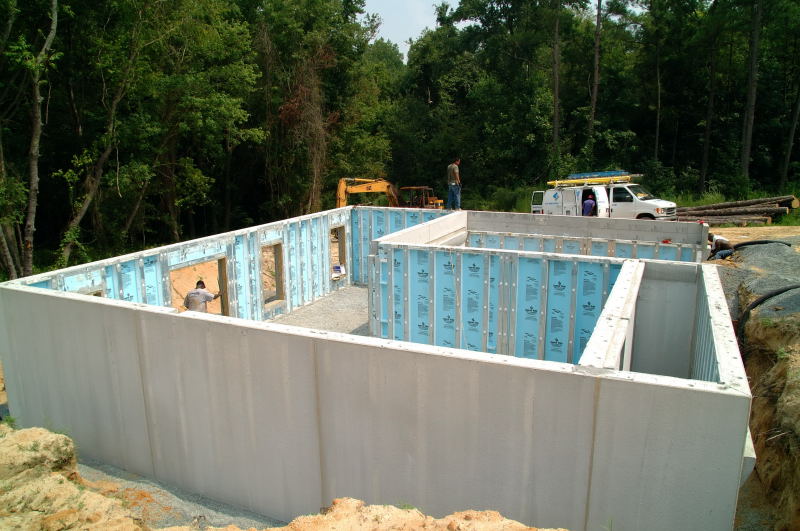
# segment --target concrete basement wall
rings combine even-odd
[[[529,251],[616,257],[621,258],[636,258],[691,262],[696,262],[706,247],[693,244],[678,244],[583,237],[567,237],[550,235],[482,232],[472,231],[465,237],[465,246],[470,247]]]
[[[533,526],[561,526],[578,531],[613,526],[615,530],[730,529],[733,522],[750,402],[746,381],[729,379],[736,363],[723,367],[720,384],[593,368],[316,331],[191,312],[176,314],[166,309],[4,283],[0,288],[0,354],[6,370],[11,412],[23,426],[45,426],[73,436],[82,454],[205,496],[285,520],[317,510],[338,496],[356,496],[370,503],[408,503],[437,516],[465,508],[492,509]]]
[[[624,262],[616,259],[510,251],[399,244],[378,240],[376,255],[371,257],[373,275],[371,283],[371,331],[373,336],[485,352],[556,361],[577,363]],[[441,226],[449,217],[435,223]]]
[[[633,242],[661,242],[668,239],[673,244],[695,245],[697,250],[702,252],[694,261],[703,261],[707,242],[708,227],[704,224],[693,223],[570,216],[554,216],[513,213],[484,212],[468,211],[468,231],[523,234],[611,240],[625,240]]]
[[[255,320],[265,320],[307,304],[353,282],[366,284],[366,264],[370,239],[446,215],[446,211],[432,210],[347,207],[162,247],[20,279],[16,283],[55,290],[100,295],[108,298],[168,307],[173,305],[169,272],[205,262],[222,260],[225,265],[223,292],[226,296],[228,315]],[[284,299],[265,306],[261,282],[262,270],[261,251],[263,247],[281,245],[281,261],[279,269],[283,272]],[[330,230],[342,226],[347,244],[343,265],[349,274],[339,279],[332,279],[330,263]]]
[[[13,283],[72,292],[98,294],[104,297],[159,306],[172,306],[170,272],[175,270],[205,262],[224,259],[226,285],[220,286],[227,295],[228,314],[245,319],[262,320],[306,304],[350,283],[348,277],[338,281],[331,278],[329,233],[332,228],[343,227],[349,240],[351,207],[338,209],[167,246],[24,278]],[[285,298],[281,303],[265,306],[261,283],[261,248],[278,244],[282,247],[282,270],[284,274]],[[347,270],[352,266],[352,255],[347,255]]]
[[[350,234],[351,256],[355,257],[351,267],[351,279],[353,283],[365,285],[368,283],[369,275],[368,257],[370,253],[370,241],[425,223],[444,217],[454,215],[450,211],[431,209],[364,207],[358,206],[352,210],[350,220]]]

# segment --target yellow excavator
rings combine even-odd
[[[434,196],[432,188],[425,186],[410,186],[398,188],[392,183],[383,179],[343,178],[338,182],[336,204],[337,208],[348,205],[348,195],[356,193],[381,193],[386,195],[390,207],[400,207],[444,209],[443,200]]]

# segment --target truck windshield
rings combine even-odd
[[[637,184],[633,184],[628,187],[631,193],[635,195],[639,200],[645,200],[656,199],[656,197],[652,195],[649,191],[642,186]]]

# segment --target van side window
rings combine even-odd
[[[613,188],[612,202],[633,202],[633,197],[630,193],[626,188]]]

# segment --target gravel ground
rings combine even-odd
[[[109,465],[85,459],[81,459],[77,469],[83,478],[93,483],[102,482],[104,486],[109,482],[116,485],[115,496],[120,496],[126,501],[129,509],[149,527],[158,528],[183,525],[188,526],[193,525],[202,530],[206,526],[222,527],[234,525],[242,529],[256,528],[261,529],[286,525],[284,522],[218,502],[152,481]]]
[[[369,336],[368,315],[368,289],[364,287],[350,286],[338,290],[312,303],[294,310],[290,313],[276,317],[273,321],[278,323],[322,330],[347,333],[356,335]]]
[[[728,259],[709,262],[719,265],[719,275],[724,288],[732,319],[738,319],[744,309],[739,300],[739,294],[744,291],[755,296],[759,296],[783,287],[800,283],[800,237],[793,236],[779,239],[793,245],[791,247],[776,243],[748,246],[740,248]],[[800,290],[793,290],[770,299],[769,306],[775,313],[769,317],[784,316],[800,312]],[[765,311],[766,307],[759,311]]]

